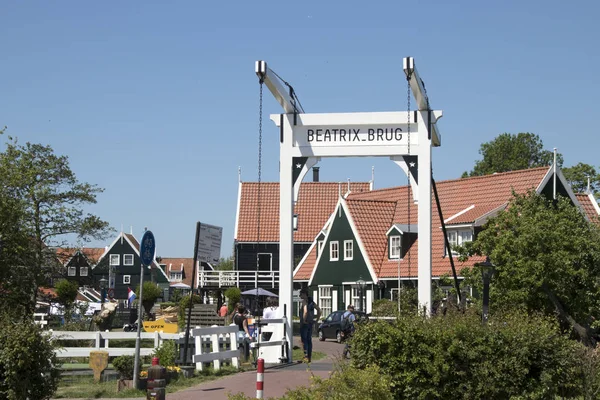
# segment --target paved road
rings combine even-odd
[[[320,342],[315,338],[313,342],[313,351],[324,352],[328,356],[320,361],[315,361],[309,365],[305,364],[295,364],[287,366],[270,368],[265,371],[264,382],[264,398],[275,397],[280,397],[289,389],[309,385],[311,374],[321,377],[328,377],[333,369],[334,363],[340,356],[344,346],[331,341]],[[227,399],[227,394],[242,392],[251,397],[256,396],[256,371],[251,371],[225,377],[167,395],[167,400],[220,400]],[[294,342],[297,346],[300,342],[299,338],[294,338]],[[142,398],[120,399],[121,400],[138,400]]]

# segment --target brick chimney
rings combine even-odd
[[[319,182],[319,167],[314,167],[312,168],[313,172],[313,182]]]

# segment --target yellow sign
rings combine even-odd
[[[102,371],[106,369],[108,365],[108,359],[109,353],[106,351],[91,351],[89,359],[89,367],[93,370],[94,374],[94,380],[96,383],[100,382],[101,375]]]
[[[164,319],[160,319],[155,321],[144,321],[143,324],[144,330],[147,332],[157,332],[155,331],[166,333],[178,333],[178,323],[167,323]]]

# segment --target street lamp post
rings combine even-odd
[[[106,291],[108,280],[103,276],[101,280],[99,281],[101,292],[101,303],[102,305],[105,301],[106,299]]]
[[[483,286],[483,298],[482,321],[485,325],[488,321],[489,307],[489,292],[490,280],[494,273],[495,266],[490,262],[490,258],[486,256],[486,261],[476,264],[477,266],[481,267],[482,272]]]
[[[366,282],[360,277],[358,281],[357,280],[357,284],[359,287],[359,291],[360,307],[360,311],[364,312],[364,305],[363,296]]]

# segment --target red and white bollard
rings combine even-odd
[[[256,398],[259,399],[263,399],[264,379],[264,359],[260,358],[259,357],[257,364],[257,375],[256,394]]]

